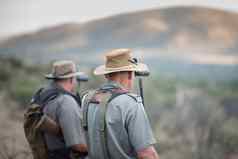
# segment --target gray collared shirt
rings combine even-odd
[[[131,159],[136,158],[136,152],[149,146],[156,143],[148,118],[143,106],[142,101],[140,96],[133,94],[124,94],[114,98],[108,105],[106,115],[107,137],[106,142],[107,142],[109,154],[111,159]],[[100,127],[99,126],[99,105],[91,103],[88,110],[88,124],[89,148],[89,155],[90,159],[105,159],[102,149],[100,141],[101,139],[99,131]],[[106,88],[121,87],[118,83],[110,82],[100,87],[104,89]]]
[[[85,138],[83,133],[83,129],[81,125],[82,115],[81,110],[78,104],[73,97],[67,94],[63,94],[51,101],[47,104],[43,111],[60,125],[61,129],[62,129],[63,137],[55,136],[45,133],[46,142],[49,149],[52,150],[67,148],[77,144],[85,144]],[[54,89],[54,87],[60,87],[55,84],[56,83],[52,83],[45,89]]]

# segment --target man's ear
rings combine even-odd
[[[128,79],[131,80],[132,78],[132,72],[128,72]]]
[[[73,83],[73,77],[69,79],[71,84]]]

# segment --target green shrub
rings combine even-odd
[[[40,80],[37,80],[37,78],[24,78],[22,79],[18,79],[14,80],[14,82],[11,86],[9,92],[10,96],[21,104],[27,104],[29,101],[32,95],[40,85]]]

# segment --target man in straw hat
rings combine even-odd
[[[87,154],[87,147],[85,143],[85,140],[81,123],[82,116],[80,110],[80,99],[76,95],[77,77],[84,73],[77,71],[75,63],[73,61],[69,61],[63,60],[65,61],[57,61],[53,63],[52,73],[45,76],[47,80],[49,79],[53,81],[45,88],[43,90],[40,94],[42,97],[50,94],[54,94],[55,91],[60,93],[56,97],[48,102],[45,106],[43,110],[45,114],[46,114],[52,119],[60,126],[61,130],[61,135],[53,135],[46,132],[45,135],[46,143],[49,150],[49,159],[69,159],[73,156],[70,155],[72,151],[81,154]]]
[[[106,64],[96,68],[94,72],[95,75],[104,75],[108,81],[98,89],[90,92],[83,96],[82,102],[83,112],[83,126],[86,131],[89,153],[89,159],[132,159],[136,158],[143,159],[160,159],[153,145],[156,143],[149,121],[143,106],[141,97],[130,92],[132,88],[134,79],[134,73],[141,71],[148,71],[148,67],[144,64],[138,63],[131,56],[131,50],[127,49],[116,49],[106,54]]]

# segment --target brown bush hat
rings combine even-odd
[[[63,60],[61,61],[57,61],[53,63],[52,69],[52,73],[50,74],[45,75],[45,78],[48,79],[65,79],[78,76],[83,75],[85,74],[82,72],[78,72],[76,66],[76,65],[73,61]]]
[[[105,59],[106,59],[105,65],[102,65],[98,67],[94,70],[94,74],[97,75],[103,75],[115,72],[130,71],[136,71],[140,72],[147,71],[149,70],[146,64],[140,63],[135,62],[131,56],[132,56],[131,50],[129,49],[115,49],[105,55]]]

